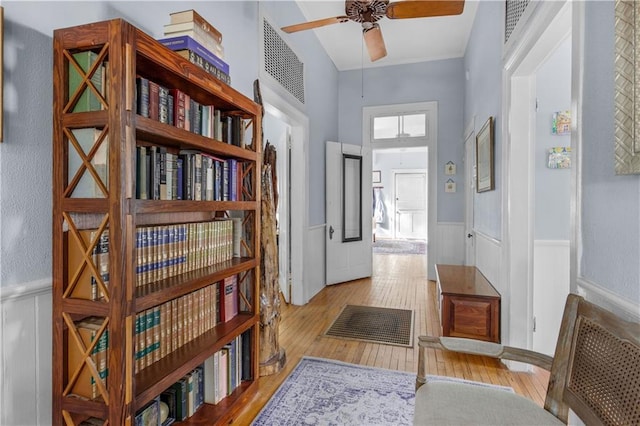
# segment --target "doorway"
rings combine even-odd
[[[307,117],[271,88],[268,83],[261,87],[265,114],[266,124],[263,123],[264,143],[271,131],[269,127],[273,124],[277,129],[278,139],[282,140],[284,135],[289,135],[285,146],[278,151],[279,179],[286,176],[288,183],[281,187],[284,195],[281,191],[282,203],[279,209],[280,231],[289,235],[279,237],[279,281],[285,301],[297,305],[303,305],[308,301],[313,290],[309,288],[310,284],[305,278],[305,260],[308,223],[308,158],[309,122]]]
[[[540,2],[529,25],[531,31],[519,38],[519,42],[505,58],[505,117],[503,131],[503,146],[502,159],[507,166],[502,178],[504,206],[503,215],[504,256],[506,292],[503,303],[503,337],[509,345],[546,351],[539,342],[557,340],[557,326],[539,323],[535,317],[550,318],[550,312],[562,311],[557,302],[561,304],[569,290],[569,212],[570,206],[569,179],[563,189],[554,184],[547,184],[542,177],[547,166],[542,163],[548,160],[548,148],[540,147],[539,137],[551,133],[552,115],[547,111],[545,117],[536,115],[542,104],[537,105],[539,100],[538,73],[548,59],[565,43],[571,44],[572,3]],[[567,195],[564,199],[566,218],[566,247],[553,254],[546,247],[544,256],[550,259],[561,259],[564,254],[557,254],[566,251],[566,260],[557,263],[552,274],[555,278],[552,286],[543,288],[540,263],[546,261],[540,255],[539,244],[545,238],[557,239],[551,244],[557,248],[565,243],[559,234],[543,237],[551,222],[544,223],[545,209],[549,207],[548,195],[566,191]],[[552,109],[560,111],[571,107],[556,101],[551,101]],[[560,89],[570,91],[567,99],[571,99],[571,79]],[[567,57],[570,65],[571,53],[564,53]],[[562,144],[559,139],[553,143]]]
[[[290,197],[291,181],[291,171],[290,167],[291,155],[292,126],[286,122],[283,116],[270,108],[263,118],[263,143],[273,145],[276,151],[276,167],[275,174],[277,181],[278,198],[276,208],[276,218],[278,249],[279,277],[279,283],[281,294],[287,303],[291,303],[291,241],[290,237],[291,229],[290,223],[291,209]]]
[[[380,172],[382,182],[373,184],[383,188],[375,190],[374,196],[382,195],[385,200],[392,201],[394,184],[391,171],[384,173],[376,162],[381,155],[404,152],[413,160],[420,163],[404,164],[402,168],[418,169],[426,173],[426,255],[428,279],[435,280],[435,263],[438,256],[437,225],[437,159],[438,109],[437,102],[421,102],[417,103],[363,107],[363,147],[372,149],[372,173]],[[374,213],[374,225],[376,240],[379,236],[393,238],[395,230],[395,205],[386,204],[386,213],[382,221],[375,220],[376,216]],[[388,122],[398,122],[405,125],[396,132],[383,128],[376,128],[378,119]],[[409,119],[420,118],[420,127],[408,128]],[[375,138],[376,130],[382,130],[380,137]]]

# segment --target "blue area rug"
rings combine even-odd
[[[423,240],[404,240],[382,239],[377,239],[373,244],[373,253],[380,254],[393,254],[398,255],[421,254],[426,254],[426,242]]]
[[[294,425],[413,425],[416,373],[411,373],[357,365],[321,358],[303,357],[298,364],[254,420],[252,425],[279,426]],[[469,383],[484,386],[493,386],[458,379],[435,376],[428,376],[428,380],[443,380]],[[507,387],[499,387],[508,390],[513,390]]]

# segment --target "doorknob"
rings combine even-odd
[[[330,225],[329,232],[329,236],[331,240],[332,238],[332,237],[335,231],[333,227]]]
[[[467,234],[467,238],[472,238],[473,236],[473,234],[469,233]]]

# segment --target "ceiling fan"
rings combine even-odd
[[[287,33],[317,28],[328,25],[352,21],[361,23],[363,30],[363,36],[370,58],[372,62],[385,57],[387,53],[381,30],[377,21],[385,17],[392,19],[400,19],[458,15],[462,13],[464,6],[464,0],[410,0],[391,2],[387,0],[345,0],[345,15],[317,20],[288,26],[280,28]]]

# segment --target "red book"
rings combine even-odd
[[[174,112],[173,110],[174,118],[174,126],[185,130],[186,110],[186,100],[185,93],[177,89],[170,89],[170,93],[174,99]]]
[[[149,81],[149,118],[156,120],[159,120],[159,85],[153,81]]]

